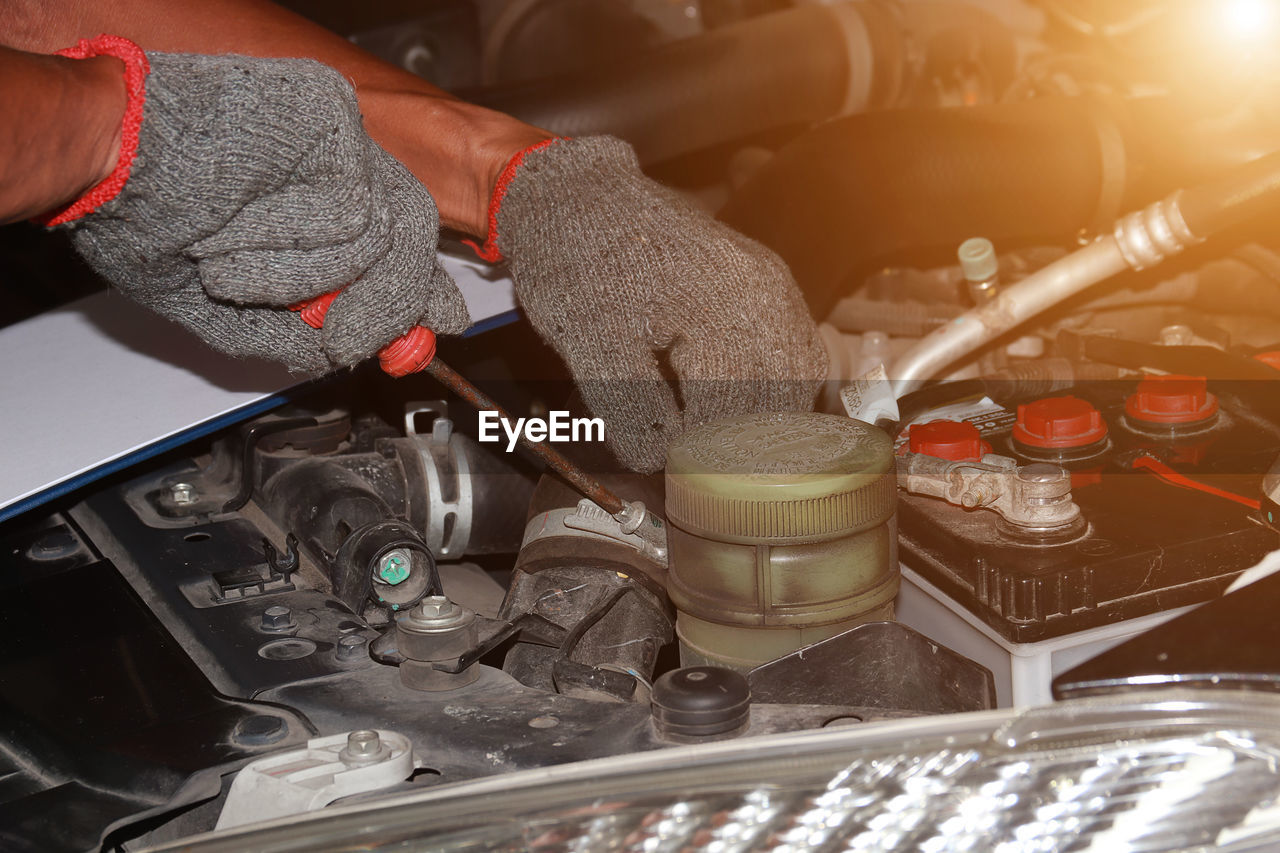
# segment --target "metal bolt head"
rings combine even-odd
[[[409,577],[411,566],[411,556],[405,549],[396,549],[389,552],[380,559],[376,574],[377,579],[389,585],[398,585]]]
[[[336,655],[338,659],[343,661],[356,660],[367,656],[367,638],[357,634],[348,634],[338,640]]]
[[[264,631],[283,631],[293,627],[293,622],[290,608],[280,605],[276,605],[267,608],[263,613],[261,626]]]
[[[347,748],[351,755],[359,757],[369,757],[377,754],[382,747],[380,736],[374,730],[359,730],[348,733]]]
[[[377,732],[372,730],[359,730],[348,733],[346,746],[339,752],[339,759],[349,765],[367,765],[379,762],[389,757],[392,752],[381,739]]]
[[[624,502],[622,510],[615,514],[614,518],[618,523],[623,533],[629,534],[635,532],[645,520],[647,513],[646,506],[642,502],[636,501],[634,502]]]
[[[457,605],[445,596],[436,595],[424,598],[418,606],[412,611],[411,616],[418,621],[436,621],[453,619],[459,609]]]
[[[1018,468],[1017,477],[1025,482],[1036,483],[1055,483],[1068,476],[1062,467],[1048,463],[1031,463]]]
[[[195,489],[190,483],[174,483],[170,488],[170,497],[175,504],[182,505],[186,505],[194,503],[198,500],[198,494]]]
[[[442,596],[431,596],[426,598],[396,622],[399,651],[411,660],[426,661],[444,660],[457,656],[476,642],[476,613]]]
[[[1180,324],[1176,324],[1164,327],[1160,331],[1160,341],[1162,345],[1169,346],[1189,345],[1193,343],[1195,335],[1193,330],[1189,326]]]

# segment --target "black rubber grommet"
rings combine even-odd
[[[750,690],[745,676],[729,669],[710,666],[697,666],[678,669],[664,674],[654,684],[651,696],[651,711],[655,728],[660,736],[677,741],[700,741],[732,736],[744,730],[749,722]]]
[[[240,720],[233,730],[233,738],[241,744],[251,746],[262,746],[271,744],[281,741],[288,733],[288,725],[286,721],[276,716],[260,714],[254,714]]]

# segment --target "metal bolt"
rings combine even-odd
[[[1163,327],[1160,331],[1160,341],[1162,345],[1169,346],[1189,345],[1193,343],[1195,335],[1193,330],[1189,326],[1178,324]]]
[[[278,632],[287,630],[293,626],[290,608],[280,605],[276,605],[267,608],[263,613],[261,628],[266,631]]]
[[[348,736],[347,749],[351,755],[359,757],[369,757],[377,754],[380,750],[382,745],[379,735],[374,730],[360,730],[351,732]]]
[[[407,579],[410,575],[411,559],[410,555],[405,549],[396,549],[383,556],[379,562],[376,578],[390,585],[396,585]]]
[[[401,64],[407,70],[429,79],[435,60],[435,56],[428,45],[414,44],[405,52]]]
[[[647,513],[646,506],[642,502],[637,501],[633,502],[624,502],[623,507],[618,513],[614,514],[614,518],[619,524],[621,531],[626,534],[634,533],[645,520]]]
[[[349,634],[340,638],[337,645],[337,659],[345,661],[367,657],[367,638],[357,634]]]
[[[170,488],[170,495],[172,500],[175,504],[184,505],[195,503],[199,497],[193,485],[186,483],[175,483]]]
[[[389,756],[389,752],[381,740],[377,732],[372,730],[358,730],[349,733],[346,746],[339,753],[339,758],[347,764],[364,765],[375,763]]]
[[[453,618],[459,609],[457,605],[445,596],[435,595],[423,599],[421,603],[412,611],[411,616],[417,621],[428,621],[449,620]]]
[[[1064,469],[1059,466],[1047,463],[1031,463],[1018,468],[1017,476],[1025,482],[1036,483],[1054,483],[1062,479],[1066,476]]]

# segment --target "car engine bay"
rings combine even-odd
[[[1280,665],[1270,652],[1263,580],[1252,603],[1227,589],[1280,545],[1280,256],[1259,164],[1280,148],[1279,8],[1267,2],[1024,0],[795,2],[778,0],[457,0],[419,8],[404,4],[295,4],[299,10],[445,88],[567,136],[610,132],[633,143],[645,168],[786,260],[819,322],[832,367],[814,411],[742,416],[692,429],[671,447],[663,474],[630,474],[608,455],[556,357],[521,323],[440,344],[441,356],[510,414],[564,427],[558,449],[583,479],[571,479],[481,417],[490,410],[422,375],[396,381],[364,367],[305,385],[281,408],[158,455],[0,525],[4,554],[0,848],[18,850],[144,850],[210,831],[579,762],[760,737],[997,711],[1164,686],[1275,691]],[[489,849],[711,849],[539,841]]]

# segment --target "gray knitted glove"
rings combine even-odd
[[[568,364],[592,413],[606,421],[606,439],[621,462],[635,471],[656,471],[664,465],[666,448],[682,431],[710,420],[741,413],[780,410],[810,410],[828,360],[808,309],[783,261],[766,248],[721,225],[678,194],[644,177],[628,144],[607,136],[558,141],[529,153],[509,167],[496,216],[496,245],[508,260],[521,306],[534,326]],[[670,384],[661,377],[660,352],[676,375],[683,411]]]
[[[425,325],[440,333],[462,333],[471,323],[460,293],[437,259],[438,213],[424,186],[364,132],[352,87],[337,71],[310,60],[149,53],[151,71],[145,82],[145,104],[132,171],[119,196],[71,224],[75,246],[99,273],[136,300],[194,330],[216,348],[233,355],[266,357],[310,373],[361,362],[415,325]],[[288,306],[345,287],[328,312],[322,331],[309,328]]]

